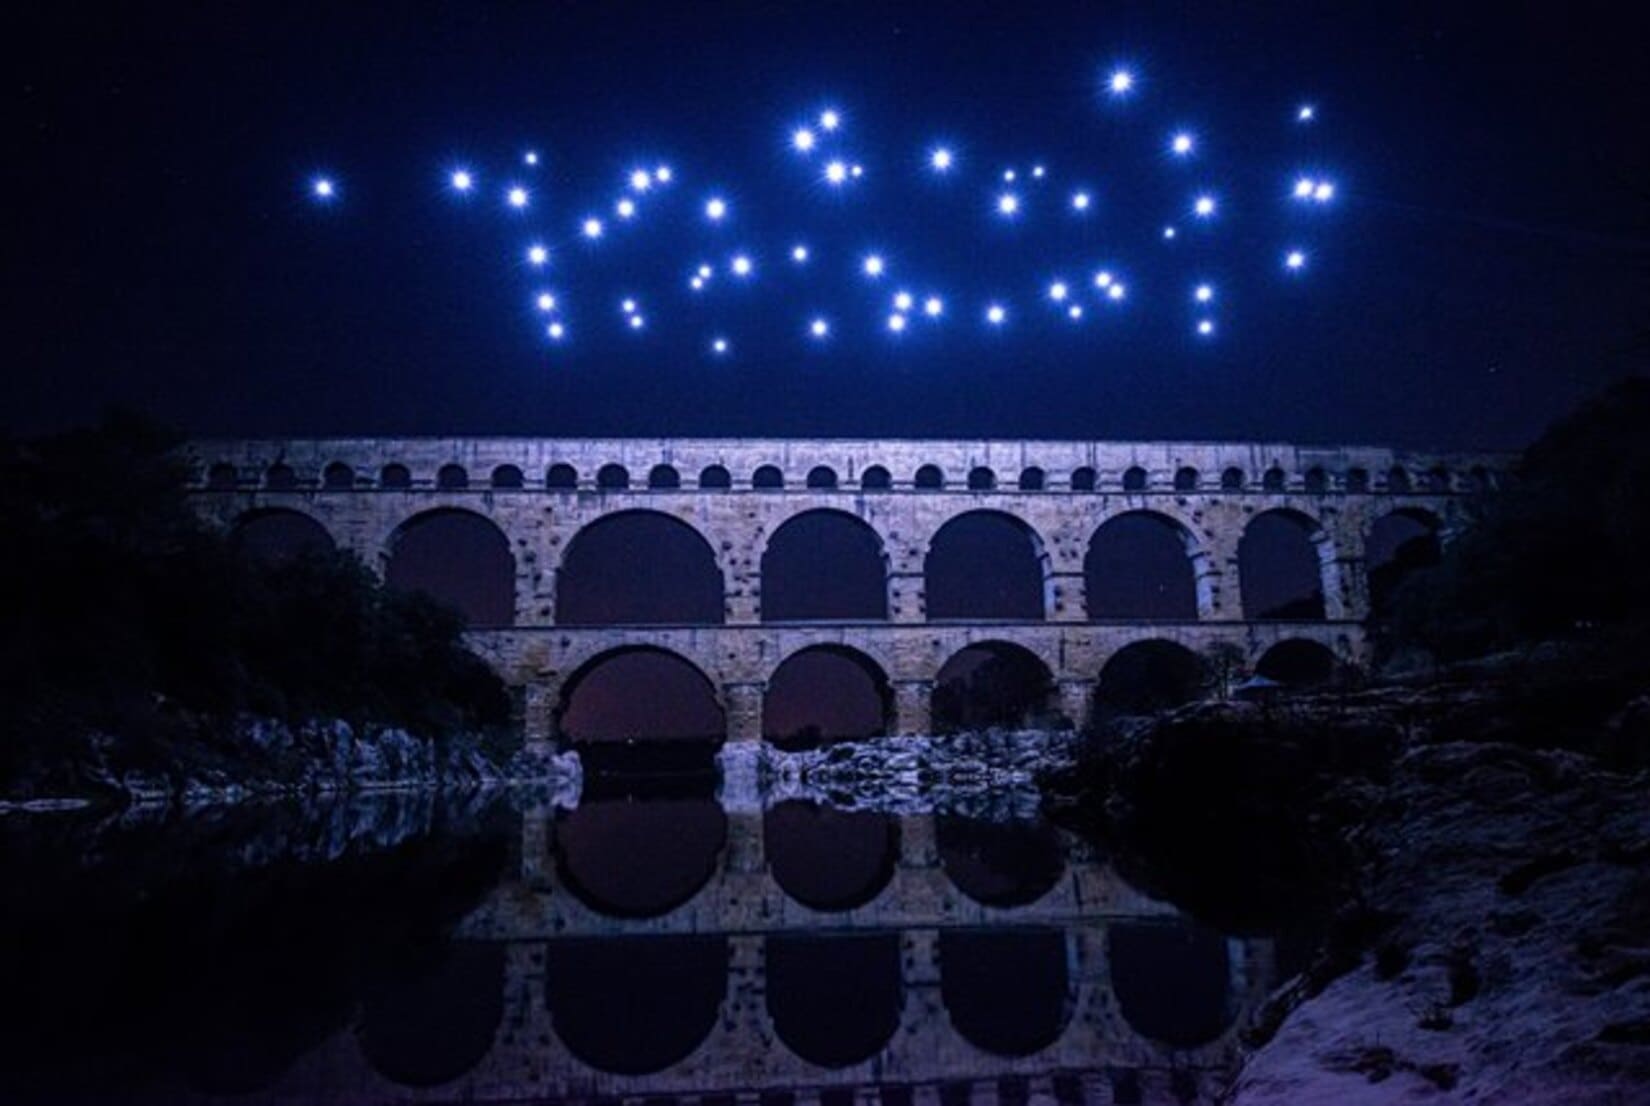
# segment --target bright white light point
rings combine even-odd
[[[528,249],[527,255],[529,262],[536,266],[542,266],[547,263],[549,256],[549,252],[547,248],[541,245],[534,245]]]
[[[930,167],[936,171],[941,172],[949,171],[953,164],[953,156],[950,150],[942,146],[933,150],[930,155]]]
[[[1004,171],[1002,178],[1005,183],[1012,183],[1016,180],[1017,176],[1016,172],[1012,168]]]
[[[704,286],[704,279],[698,276],[694,276],[690,281],[690,287],[695,291],[701,291]]]
[[[633,217],[636,211],[636,206],[634,202],[628,198],[622,198],[615,205],[616,214],[621,218],[626,219]]]
[[[1213,297],[1213,290],[1211,286],[1207,284],[1199,284],[1194,291],[1194,297],[1197,302],[1204,303],[1210,302]]]
[[[912,309],[914,302],[913,296],[909,292],[901,291],[894,296],[893,302],[896,309],[902,312],[907,312]]]
[[[906,317],[902,314],[895,313],[888,316],[887,325],[889,330],[896,333],[902,332],[905,328],[907,323]]]
[[[841,119],[839,114],[836,110],[828,109],[821,113],[819,123],[821,128],[827,131],[834,131],[841,125]]]
[[[1074,210],[1081,212],[1087,210],[1091,203],[1091,196],[1086,192],[1076,192],[1072,197],[1071,204]]]
[[[543,312],[549,312],[554,310],[556,306],[556,302],[554,297],[551,293],[545,292],[539,294],[536,299],[536,304],[539,310]]]
[[[1311,122],[1315,117],[1315,109],[1313,105],[1308,104],[1302,106],[1298,109],[1296,117],[1298,122]]]
[[[727,206],[724,200],[717,198],[711,198],[705,206],[706,217],[714,221],[723,219],[727,212]]]
[[[866,276],[874,278],[880,277],[885,271],[885,262],[881,256],[873,254],[866,257],[862,264],[863,271]]]
[[[1200,195],[1195,199],[1193,207],[1194,213],[1200,218],[1208,218],[1214,214],[1216,206],[1214,198],[1208,195]]]
[[[1194,143],[1193,137],[1189,133],[1181,132],[1173,136],[1171,142],[1171,151],[1178,156],[1188,156],[1192,151]]]
[[[1084,311],[1080,305],[1074,304],[1068,308],[1068,316],[1073,320],[1081,320]]]
[[[1065,300],[1069,294],[1069,289],[1066,283],[1062,281],[1055,281],[1049,286],[1048,293],[1049,297],[1056,302],[1060,302]]]
[[[668,165],[660,165],[655,168],[653,176],[656,183],[665,184],[669,183],[672,179],[672,171]]]
[[[468,171],[459,170],[452,173],[451,178],[451,184],[454,189],[461,192],[470,190],[473,185],[473,177]]]
[[[553,322],[548,326],[547,331],[548,337],[555,341],[559,341],[565,336],[565,328],[563,324],[559,322]]]
[[[1304,267],[1306,260],[1305,254],[1300,250],[1291,251],[1286,255],[1285,262],[1286,267],[1291,270],[1298,270]]]
[[[1326,181],[1318,182],[1313,192],[1313,199],[1317,202],[1327,202],[1333,198],[1334,192],[1334,187],[1332,183]]]
[[[843,162],[838,160],[829,162],[825,170],[825,180],[834,185],[839,185],[845,182],[848,176],[848,166]]]
[[[604,231],[604,227],[600,219],[592,217],[584,220],[581,226],[581,233],[588,239],[599,239]]]
[[[802,245],[798,245],[793,247],[791,254],[793,262],[800,264],[804,263],[808,260],[809,254],[808,248]]]
[[[1114,301],[1120,301],[1126,296],[1126,290],[1124,285],[1120,282],[1113,282],[1107,289],[1107,294],[1110,299]]]
[[[640,330],[645,324],[643,317],[638,314],[632,314],[629,319],[629,326],[634,330]]]
[[[998,197],[996,206],[999,214],[1006,217],[1013,217],[1019,211],[1019,198],[1013,193],[1004,193]]]
[[[729,342],[724,338],[716,338],[712,343],[712,349],[714,353],[719,355],[726,354],[729,349]]]
[[[529,166],[536,166],[539,161],[539,155],[533,151],[529,151],[524,154],[524,162]]]
[[[1035,165],[1032,171],[1032,176],[1037,179],[1042,179],[1045,175],[1045,167],[1041,165]]]
[[[829,334],[829,324],[824,318],[815,318],[810,324],[809,331],[812,337],[816,339],[823,339]]]
[[[697,274],[699,278],[707,280],[713,276],[713,270],[711,266],[707,264],[702,264],[698,267]]]
[[[732,258],[731,267],[734,274],[741,277],[748,276],[753,272],[753,264],[750,258],[744,255],[739,255]]]
[[[1197,333],[1202,336],[1207,336],[1212,334],[1214,330],[1213,320],[1203,319],[1197,323]]]
[[[328,178],[318,178],[313,182],[312,189],[315,196],[322,199],[331,199],[335,193],[334,183]]]
[[[1295,183],[1293,189],[1293,196],[1300,199],[1310,198],[1313,194],[1317,183],[1310,177],[1300,177]]]
[[[804,128],[799,128],[792,134],[792,145],[795,150],[805,153],[810,151],[815,147],[816,137],[810,129]]]
[[[525,207],[528,202],[528,194],[526,189],[518,186],[510,188],[507,194],[507,201],[511,206],[519,209]]]
[[[863,166],[857,163],[852,166],[851,173],[852,176],[857,179],[863,176],[864,170]]]
[[[1006,321],[1006,311],[1000,304],[992,304],[987,308],[986,315],[987,320],[991,325],[1000,326]]]
[[[623,311],[627,314],[634,314],[637,306],[635,300],[631,298],[626,298],[621,305]]]
[[[1167,240],[1173,240],[1176,236],[1177,232],[1175,227],[1171,225],[1172,226],[1166,226],[1163,230],[1163,237]]]
[[[631,189],[637,192],[645,192],[650,188],[653,182],[652,176],[646,169],[638,169],[631,171],[628,178]]]
[[[943,302],[938,296],[930,296],[924,301],[923,308],[924,314],[931,318],[938,318],[943,312]]]
[[[1108,88],[1113,95],[1124,95],[1132,91],[1135,85],[1135,79],[1132,73],[1126,69],[1120,69],[1113,72],[1108,79]]]

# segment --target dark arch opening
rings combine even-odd
[[[1345,477],[1345,487],[1348,492],[1355,493],[1364,493],[1368,491],[1370,482],[1368,470],[1360,467],[1355,467],[1348,470]]]
[[[671,797],[650,796],[643,802],[629,797],[582,799],[573,811],[558,813],[555,828],[556,867],[565,886],[589,907],[607,916],[622,918],[660,917],[693,898],[714,877],[727,840],[728,824],[725,812],[712,795]]]
[[[568,742],[579,745],[619,742],[683,741],[709,744],[720,742],[725,732],[725,717],[711,680],[693,664],[675,653],[652,646],[632,646],[606,652],[583,665],[568,678],[561,690],[557,722],[558,733]]]
[[[514,623],[515,561],[504,533],[489,519],[468,510],[443,508],[418,514],[401,525],[392,538],[384,579],[393,587],[411,591],[422,591],[459,612],[471,626],[508,626]]]
[[[352,490],[355,484],[355,470],[349,465],[342,462],[332,462],[324,468],[322,478],[322,485],[324,489],[333,491],[346,490]]]
[[[1245,487],[1246,479],[1244,471],[1236,467],[1228,467],[1223,472],[1221,478],[1221,489],[1228,491],[1240,491]]]
[[[1273,510],[1256,515],[1247,525],[1238,546],[1239,575],[1244,617],[1253,620],[1317,620],[1326,617],[1315,523],[1306,517],[1289,511]]]
[[[648,488],[666,490],[680,488],[681,480],[678,470],[669,464],[660,464],[652,467],[649,473],[648,480]]]
[[[1195,573],[1188,549],[1189,538],[1181,525],[1164,515],[1136,510],[1112,518],[1098,528],[1091,539],[1084,563],[1086,602],[1090,620],[1126,619],[1195,620],[1198,615]]]
[[[1035,466],[1028,466],[1022,470],[1018,478],[1017,484],[1020,491],[1041,491],[1045,489],[1046,481],[1046,473],[1042,468]]]
[[[1107,929],[1107,954],[1111,983],[1124,1019],[1142,1036],[1180,1048],[1205,1044],[1219,1036],[1230,1023],[1232,1010],[1229,1002],[1230,966],[1226,941],[1217,931],[1187,922],[1113,922]]]
[[[1189,649],[1176,643],[1160,640],[1131,642],[1113,654],[1101,669],[1095,697],[1096,706],[1103,712],[1138,715],[1149,714],[1175,707],[1200,697],[1207,683],[1207,674],[1203,661]]]
[[[331,535],[319,521],[299,511],[285,508],[268,508],[248,512],[237,519],[230,533],[231,546],[238,553],[268,562],[279,562],[306,555],[330,552],[336,546]]]
[[[1195,491],[1199,483],[1199,471],[1192,467],[1181,467],[1175,471],[1173,483],[1175,490],[1184,492]]]
[[[1423,477],[1423,486],[1426,491],[1434,493],[1446,493],[1451,490],[1451,474],[1447,466],[1437,465],[1427,470]]]
[[[1263,474],[1262,482],[1263,490],[1270,492],[1283,492],[1286,488],[1286,475],[1281,468],[1274,466],[1267,469]]]
[[[967,487],[971,490],[979,491],[992,490],[996,487],[996,474],[990,467],[979,466],[970,470],[967,477]]]
[[[820,508],[787,518],[771,535],[761,558],[761,615],[763,621],[836,620],[884,620],[888,617],[886,559],[880,537],[867,523],[852,514]]]
[[[1322,467],[1313,467],[1307,471],[1304,477],[1304,489],[1308,494],[1317,495],[1322,495],[1327,493],[1329,489],[1329,476]]]
[[[946,619],[1034,621],[1045,618],[1045,577],[1041,541],[1024,521],[999,511],[970,511],[949,520],[935,534],[924,562],[924,577],[928,619]]]
[[[893,1036],[898,1024],[902,994],[899,935],[889,933],[818,936],[773,936],[766,943],[766,1002],[777,1035],[798,1057],[823,1067],[838,1068],[863,1061],[879,1053]]]
[[[579,530],[568,544],[557,577],[557,624],[583,626],[639,624],[721,624],[724,616],[723,576],[708,541],[687,522],[656,510],[628,510],[605,515]]]
[[[773,490],[782,489],[785,483],[783,474],[778,467],[771,465],[764,465],[757,468],[752,475],[752,488],[766,490]]]
[[[1409,493],[1412,489],[1412,482],[1408,471],[1400,466],[1394,466],[1389,471],[1387,477],[1387,491],[1395,493]]]
[[[874,465],[865,469],[861,475],[860,485],[863,490],[870,491],[883,491],[890,490],[892,486],[891,476],[888,470],[881,466]]]
[[[396,977],[386,988],[365,998],[359,1032],[362,1051],[369,1064],[384,1077],[404,1086],[431,1087],[455,1080],[478,1065],[492,1048],[503,1013],[504,951],[503,944],[462,941],[445,945],[438,963],[422,974]]]
[[[490,477],[490,485],[496,489],[520,489],[524,487],[525,480],[523,472],[519,467],[512,464],[503,464],[494,468]]]
[[[1373,524],[1366,542],[1366,566],[1372,615],[1382,618],[1390,614],[1396,590],[1411,574],[1439,564],[1442,553],[1438,519],[1428,511],[1401,509],[1387,513]]]
[[[558,463],[551,465],[546,474],[546,487],[553,489],[576,489],[578,480],[577,471],[573,466],[563,463]]]
[[[412,482],[410,470],[407,466],[399,463],[391,463],[386,465],[381,469],[379,482],[381,487],[391,489],[405,489],[410,487]]]
[[[938,489],[944,486],[944,478],[942,470],[938,466],[931,464],[926,464],[917,468],[912,482],[917,489]]]
[[[836,471],[828,466],[814,466],[806,476],[806,486],[811,489],[835,489],[838,485],[838,479]]]
[[[1001,727],[1015,730],[1053,723],[1050,708],[1054,693],[1052,676],[1047,666],[1029,650],[1011,643],[991,642],[968,645],[949,659],[937,675],[931,701],[932,729],[941,734]]]
[[[1334,679],[1338,665],[1334,653],[1327,647],[1317,642],[1303,639],[1293,639],[1276,643],[1264,653],[1256,664],[1256,674],[1291,689],[1316,687],[1328,684]]]
[[[808,647],[791,655],[774,671],[765,694],[763,710],[764,736],[780,748],[790,750],[810,748],[843,740],[857,740],[886,733],[892,695],[886,676],[870,658],[845,646],[824,645]]]
[[[899,837],[898,821],[892,816],[874,811],[849,811],[801,800],[790,800],[770,807],[763,815],[764,849],[775,882],[792,899],[814,910],[832,912],[850,910],[871,902],[891,880],[898,857]]]
[[[722,465],[710,465],[701,470],[698,483],[701,489],[724,490],[732,487],[731,473]]]
[[[1124,472],[1122,479],[1122,486],[1125,491],[1143,491],[1147,488],[1148,480],[1147,470],[1139,466],[1132,466]]]
[[[1069,1018],[1070,994],[1066,940],[1062,931],[1042,927],[1010,930],[942,930],[940,935],[941,993],[950,1021],[961,1036],[980,1049],[999,1056],[1027,1056],[1055,1043]]]
[[[1073,470],[1070,483],[1071,489],[1076,492],[1091,492],[1095,490],[1097,482],[1097,474],[1093,468],[1085,466]]]
[[[437,488],[444,490],[459,490],[466,489],[469,485],[469,477],[465,468],[455,463],[449,463],[440,467],[437,474]]]
[[[617,490],[628,489],[630,485],[630,475],[627,468],[617,463],[610,463],[602,466],[598,469],[596,481],[598,488],[604,490]]]
[[[294,490],[298,483],[295,470],[290,466],[283,463],[276,463],[267,469],[265,477],[265,485],[269,490],[286,491]]]
[[[208,469],[206,480],[206,486],[209,490],[222,491],[235,489],[238,485],[238,472],[235,466],[227,463],[215,463]]]
[[[1057,833],[1043,820],[996,822],[947,815],[936,818],[936,842],[940,864],[953,884],[971,900],[991,907],[1011,907],[1031,904],[1045,895],[1058,883],[1064,872],[1064,855]]]
[[[618,1074],[647,1074],[664,1070],[690,1056],[714,1028],[726,991],[729,951],[725,937],[650,936],[645,938],[606,938],[550,941],[546,946],[545,998],[556,1034],[573,1054],[597,1070]]]

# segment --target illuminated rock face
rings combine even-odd
[[[941,668],[962,649],[981,643],[1026,649],[1049,670],[1051,711],[1080,726],[1086,720],[1102,667],[1130,643],[1161,639],[1200,653],[1231,646],[1251,670],[1279,643],[1310,642],[1342,664],[1362,661],[1369,608],[1366,548],[1374,524],[1394,512],[1424,520],[1446,541],[1470,496],[1495,486],[1511,465],[1511,455],[1410,453],[1375,447],[1305,447],[1273,443],[1119,443],[1064,441],[415,438],[207,441],[192,443],[199,511],[227,528],[275,512],[293,512],[318,522],[334,543],[394,578],[402,540],[429,519],[468,520],[509,557],[489,553],[485,571],[499,575],[498,597],[472,625],[471,641],[524,696],[529,740],[553,739],[565,684],[616,649],[669,650],[697,668],[714,688],[730,740],[760,739],[764,690],[778,666],[799,650],[828,644],[863,655],[893,688],[890,732],[921,733],[930,729],[930,699]],[[581,531],[622,511],[673,518],[702,550],[705,572],[720,577],[721,617],[660,624],[569,625],[558,617],[558,578]],[[885,572],[887,617],[879,620],[782,621],[764,617],[762,568],[771,538],[785,523],[809,512],[835,512],[856,518],[875,535]],[[1084,568],[1095,534],[1107,522],[1127,513],[1153,515],[1180,536],[1195,584],[1195,617],[1167,620],[1092,618]],[[968,515],[1011,520],[1043,585],[1037,617],[931,617],[927,603],[937,538],[948,525]],[[1243,540],[1257,518],[1298,531],[1316,594],[1303,608],[1256,613],[1242,595]]]

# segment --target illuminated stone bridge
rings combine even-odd
[[[1262,674],[1281,655],[1339,666],[1365,660],[1372,573],[1383,526],[1401,524],[1446,541],[1472,496],[1495,486],[1510,465],[1507,455],[1411,453],[1376,447],[1313,447],[1263,443],[1117,443],[1064,441],[414,438],[202,441],[191,444],[200,512],[241,533],[283,518],[355,553],[390,580],[450,595],[469,614],[472,641],[519,694],[529,741],[551,741],[582,677],[623,652],[664,651],[694,666],[716,696],[730,741],[761,738],[765,695],[783,664],[818,649],[853,657],[883,689],[887,732],[927,732],[934,687],[948,661],[970,645],[1031,655],[1048,673],[1049,713],[1083,724],[1110,662],[1142,642],[1166,642],[1200,655],[1223,643]],[[432,561],[427,535],[461,522],[472,532]],[[619,598],[593,599],[591,579],[623,568]],[[855,555],[813,555],[833,528]],[[1132,526],[1153,528],[1158,537],[1115,545],[1114,536]],[[673,601],[709,588],[710,601]],[[1145,593],[1162,600],[1150,610],[1136,604]],[[614,554],[594,552],[604,534]]]

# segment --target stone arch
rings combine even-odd
[[[1334,682],[1341,664],[1330,647],[1319,642],[1303,638],[1294,638],[1280,641],[1268,648],[1256,662],[1255,671],[1257,675],[1287,688],[1298,689],[1321,686]]]
[[[1102,523],[1091,536],[1084,562],[1087,615],[1092,620],[1123,619],[1195,620],[1198,616],[1197,561],[1203,556],[1191,531],[1179,521],[1161,512],[1138,510],[1116,515]]]
[[[796,513],[785,519],[768,537],[761,559],[761,620],[766,621],[841,620],[887,620],[889,605],[889,559],[881,535],[861,517],[842,510],[819,508]]]
[[[838,488],[838,477],[836,471],[828,465],[818,465],[810,469],[805,480],[806,488],[826,490]]]
[[[1265,470],[1262,477],[1262,487],[1264,491],[1272,493],[1281,493],[1287,489],[1287,476],[1282,468],[1274,464]]]
[[[1040,535],[1026,521],[1006,512],[978,509],[951,516],[932,536],[924,563],[924,582],[928,619],[1010,620],[1029,621],[1046,619],[1050,604],[1050,561]]]
[[[1149,479],[1148,471],[1141,466],[1135,465],[1125,470],[1122,476],[1122,488],[1128,492],[1141,492],[1147,490]]]
[[[311,553],[324,553],[335,549],[335,542],[325,525],[312,515],[294,508],[280,507],[254,509],[240,514],[230,528],[229,539],[235,551],[266,561],[279,561]]]
[[[601,466],[597,471],[596,482],[597,487],[602,490],[621,490],[628,489],[630,485],[630,474],[626,467],[617,463],[609,463]]]
[[[637,508],[603,514],[580,529],[567,544],[556,578],[557,625],[721,624],[724,619],[724,580],[715,552],[708,539],[694,525],[666,512]]]
[[[1325,495],[1329,490],[1329,478],[1325,469],[1320,466],[1313,466],[1306,471],[1303,480],[1304,491],[1310,495]]]
[[[1438,464],[1427,469],[1422,478],[1423,489],[1429,493],[1438,494],[1448,493],[1452,487],[1452,475],[1448,467],[1442,464]]]
[[[1345,473],[1344,484],[1345,490],[1350,493],[1358,494],[1367,493],[1370,487],[1370,477],[1367,469],[1360,467],[1352,467]]]
[[[1221,475],[1220,486],[1223,491],[1241,491],[1246,487],[1247,479],[1244,470],[1235,466],[1230,466],[1223,470]]]
[[[932,464],[924,464],[917,469],[913,478],[913,486],[920,489],[942,489],[944,485],[944,475],[939,466]]]
[[[596,1070],[617,1074],[643,1075],[665,1070],[692,1055],[714,1029],[726,994],[730,949],[724,936],[652,936],[563,940],[546,943],[545,999],[556,1035],[572,1054]]]
[[[1399,494],[1406,494],[1412,491],[1412,481],[1408,470],[1401,466],[1393,466],[1388,470],[1386,483],[1387,491]]]
[[[322,475],[322,488],[331,491],[354,490],[356,475],[352,466],[340,461],[334,461],[325,466]]]
[[[1178,706],[1198,698],[1204,690],[1208,676],[1203,660],[1188,648],[1177,643],[1161,639],[1146,639],[1129,643],[1110,656],[1100,671],[1095,696],[1097,710],[1118,714],[1148,714]]]
[[[359,1033],[361,1051],[373,1070],[402,1086],[431,1087],[453,1081],[478,1066],[494,1045],[504,1006],[505,945],[494,942],[456,941],[442,948],[440,961],[422,973],[397,977],[384,989],[368,995],[363,1005]]]
[[[577,666],[561,683],[553,719],[555,732],[567,745],[662,740],[720,742],[727,728],[724,708],[715,683],[701,667],[679,653],[654,645],[623,645],[601,651]],[[596,698],[580,701],[581,691],[593,690]],[[647,686],[648,695],[634,694],[635,685]]]
[[[892,485],[891,473],[885,467],[878,465],[872,465],[863,470],[860,480],[860,488],[865,491],[886,491],[891,489]]]
[[[931,699],[932,725],[935,732],[946,733],[999,727],[1017,729],[1052,722],[1055,693],[1052,671],[1044,661],[1022,645],[1003,641],[971,642],[946,661],[937,674]]]
[[[239,485],[239,474],[235,466],[226,462],[212,464],[207,471],[205,485],[208,490],[218,491],[233,490]]]
[[[997,481],[995,471],[988,466],[976,466],[970,470],[967,476],[967,486],[969,490],[978,491],[987,491],[995,489]]]
[[[1083,466],[1074,470],[1071,475],[1070,482],[1071,490],[1075,492],[1093,492],[1097,485],[1097,475],[1096,470],[1088,466]]]
[[[783,748],[804,747],[846,739],[859,739],[888,733],[893,715],[893,697],[890,683],[881,666],[867,654],[840,644],[817,644],[798,649],[783,660],[768,678],[763,707],[764,737]]]
[[[589,908],[607,917],[638,919],[664,916],[693,899],[715,876],[728,841],[728,816],[712,794],[652,796],[642,803],[627,795],[591,798],[585,795],[573,810],[558,812],[553,834],[558,882]]]
[[[1396,590],[1403,580],[1414,572],[1436,565],[1442,557],[1442,520],[1434,512],[1421,508],[1406,508],[1392,509],[1375,519],[1365,537],[1364,550],[1371,614],[1378,617],[1389,613]]]
[[[1140,922],[1113,922],[1107,929],[1107,956],[1112,989],[1125,1022],[1144,1037],[1180,1048],[1191,1048],[1215,1040],[1230,1026],[1235,1009],[1230,988],[1231,968],[1226,938],[1212,929],[1181,920]]]
[[[699,488],[709,490],[726,490],[731,488],[732,484],[731,474],[726,468],[720,465],[713,464],[702,469],[698,481]]]
[[[265,472],[264,483],[266,488],[273,491],[287,491],[296,490],[298,483],[297,474],[293,468],[283,462],[278,462],[269,466]]]
[[[938,859],[949,879],[966,897],[982,905],[1003,908],[1028,905],[1042,898],[1057,885],[1065,872],[1065,854],[1055,830],[1044,820],[995,822],[944,814],[936,818],[935,828]]]
[[[1021,472],[1016,483],[1020,491],[1040,491],[1045,490],[1046,482],[1046,473],[1040,466],[1026,466]]]
[[[575,489],[578,484],[578,476],[577,471],[572,465],[564,463],[554,463],[547,469],[545,482],[547,488],[559,490],[568,490]]]
[[[379,486],[386,489],[406,489],[411,487],[412,479],[410,470],[406,465],[396,462],[391,462],[382,466],[379,475]]]
[[[1061,930],[1050,927],[1021,927],[997,930],[942,930],[940,935],[941,995],[949,1020],[960,1036],[988,1054],[1012,1057],[1029,1056],[1052,1045],[1059,1038],[1069,1020],[1074,1005],[1066,936]]]
[[[469,488],[469,478],[467,470],[461,465],[454,463],[443,464],[438,470],[436,483],[437,489],[448,490],[462,490]]]
[[[835,1069],[866,1061],[883,1050],[898,1027],[903,997],[900,940],[898,933],[770,936],[765,945],[766,1003],[777,1036],[793,1053],[812,1064]]]
[[[1176,470],[1173,481],[1175,491],[1188,492],[1198,490],[1200,475],[1196,468],[1188,466],[1182,466]]]
[[[667,464],[658,464],[653,466],[649,473],[648,480],[648,488],[658,490],[671,490],[680,488],[681,480],[679,472],[674,466]]]
[[[495,489],[508,490],[520,489],[524,487],[525,479],[523,472],[519,467],[513,464],[502,464],[495,467],[490,474],[490,486]]]
[[[765,464],[754,470],[751,479],[751,485],[753,489],[764,490],[776,490],[783,489],[786,484],[782,470],[773,464]]]
[[[1327,616],[1325,570],[1334,553],[1329,538],[1316,519],[1300,511],[1278,508],[1261,512],[1248,521],[1238,545],[1239,579],[1244,619],[1252,620],[1321,620]]]
[[[403,521],[390,536],[384,561],[384,580],[393,587],[424,592],[460,612],[471,626],[509,626],[515,622],[515,560],[507,537],[494,521],[473,510],[443,507],[420,512]]]
[[[899,821],[883,812],[844,810],[806,800],[786,800],[767,809],[763,816],[764,853],[774,880],[790,899],[821,913],[853,910],[872,902],[891,881],[899,858]]]

